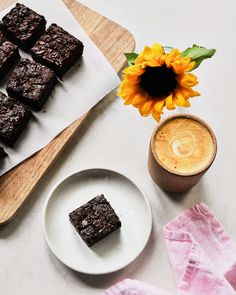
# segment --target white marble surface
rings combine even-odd
[[[235,19],[236,4],[235,0],[218,1],[218,0],[181,1],[139,0],[120,1],[92,0],[83,0],[84,3],[125,26],[135,35],[138,51],[145,45],[158,41],[163,44],[177,46],[182,49],[193,43],[217,48],[217,54],[213,59],[205,62],[196,72],[200,81],[199,90],[203,96],[192,100],[192,107],[185,111],[199,116],[207,121],[215,131],[218,141],[218,153],[215,163],[200,183],[189,192],[179,196],[166,194],[151,181],[147,168],[147,156],[149,139],[152,131],[156,124],[151,118],[142,119],[134,108],[122,106],[122,101],[113,94],[105,98],[93,112],[87,122],[64,152],[33,194],[22,210],[10,224],[0,228],[0,293],[6,295],[18,294],[51,295],[72,295],[79,294],[98,295],[106,287],[123,278],[129,277],[139,279],[170,291],[175,295],[175,289],[163,242],[162,226],[186,208],[202,200],[214,211],[232,237],[236,240],[236,204],[235,200],[236,190],[234,177],[236,160],[235,145],[235,134],[236,118],[235,114],[236,98],[234,89],[235,85],[236,51]],[[132,265],[117,273],[100,277],[87,276],[73,272],[60,263],[49,251],[42,233],[42,208],[47,194],[58,181],[74,171],[90,167],[98,167],[113,168],[128,175],[146,191],[152,204],[154,221],[153,233],[149,243],[142,255]]]

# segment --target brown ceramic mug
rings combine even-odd
[[[215,158],[217,150],[217,142],[213,131],[204,121],[194,116],[185,114],[181,114],[171,116],[164,120],[153,132],[150,143],[148,164],[149,172],[154,181],[163,189],[170,192],[183,192],[188,190],[194,186],[208,170]]]

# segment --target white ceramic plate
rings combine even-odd
[[[143,250],[150,236],[152,224],[152,217],[150,205],[148,200],[137,186],[125,176],[113,171],[102,169],[90,169],[79,172],[68,177],[59,184],[53,191],[46,202],[43,215],[43,224],[46,240],[51,250],[59,260],[69,267],[80,272],[90,274],[103,274],[116,271],[126,266],[134,260]],[[119,217],[122,223],[121,229],[117,230],[90,248],[85,244],[70,222],[68,216],[69,213],[94,197],[103,193]]]

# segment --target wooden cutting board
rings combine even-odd
[[[38,183],[55,161],[65,146],[76,133],[89,114],[88,113],[73,123],[62,132],[50,143],[46,147],[5,174],[0,179],[0,225],[8,222],[16,213],[29,196]],[[117,72],[121,69],[125,62],[123,52],[133,52],[135,45],[134,37],[124,28],[74,0],[64,0],[64,2],[77,20],[85,30],[94,42],[103,53]],[[0,10],[1,10],[14,3],[14,0],[0,0]]]

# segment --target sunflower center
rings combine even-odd
[[[176,87],[177,86],[176,75],[172,69],[167,67],[166,65],[163,65],[159,67],[148,67],[146,68],[144,73],[140,76],[140,79],[139,86],[145,91],[152,97],[157,98],[169,95]]]

